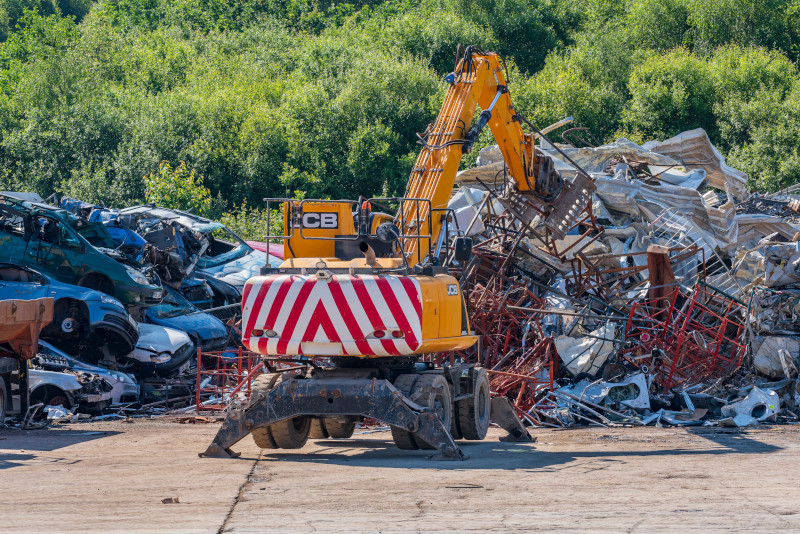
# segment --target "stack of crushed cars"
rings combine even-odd
[[[587,204],[571,206],[570,223],[560,236],[545,224],[545,216],[524,216],[498,147],[482,149],[476,167],[460,173],[449,207],[452,211],[451,231],[473,237],[473,259],[454,270],[467,297],[472,329],[482,336],[480,345],[462,353],[436,355],[441,359],[460,357],[489,369],[493,394],[507,396],[523,419],[534,426],[697,425],[744,426],[767,422],[796,422],[800,413],[800,200],[800,186],[768,196],[747,191],[747,175],[728,166],[702,129],[688,131],[670,139],[638,145],[624,138],[600,147],[582,140],[588,133],[574,128],[557,145],[541,137],[539,150],[551,158],[565,183],[579,184],[592,194]]]
[[[134,410],[165,403],[165,398],[183,395],[188,399],[195,382],[198,351],[223,351],[239,347],[236,323],[240,312],[241,290],[246,280],[269,262],[281,262],[257,242],[258,251],[221,224],[189,213],[146,205],[116,210],[71,199],[51,197],[46,201],[32,193],[1,192],[0,197],[0,300],[53,298],[52,321],[42,329],[38,345],[21,365],[30,367],[30,404],[52,405],[97,414],[109,408]],[[18,374],[9,361],[14,354],[10,349],[0,353],[0,377],[9,392],[15,388]],[[8,403],[10,414],[20,410],[19,398]]]

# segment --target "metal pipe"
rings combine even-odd
[[[365,241],[361,241],[359,244],[359,249],[364,255],[366,262],[366,264],[372,267],[376,264],[376,256],[374,251],[370,245]]]

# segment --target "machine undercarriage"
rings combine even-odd
[[[257,445],[266,449],[301,448],[309,438],[350,438],[356,422],[371,419],[390,425],[395,444],[402,449],[422,449],[434,451],[430,458],[440,460],[455,460],[466,459],[455,439],[481,440],[485,437],[491,419],[507,431],[506,441],[530,441],[530,436],[518,419],[506,398],[490,398],[486,371],[469,364],[437,367],[421,362],[400,368],[392,367],[396,360],[389,362],[371,360],[358,367],[341,367],[326,369],[308,367],[301,372],[267,373],[255,380],[248,407],[231,410],[213,442],[201,456],[212,457],[237,456],[229,448],[251,433]]]

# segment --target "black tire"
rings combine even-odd
[[[456,402],[456,410],[460,428],[463,438],[470,440],[483,440],[487,434],[490,422],[491,402],[488,374],[484,368],[475,368],[475,396]]]
[[[262,435],[268,434],[275,446],[276,447],[261,447],[264,448],[276,448],[295,449],[302,448],[308,440],[311,422],[311,418],[303,416],[304,417],[296,417],[274,423],[270,425],[267,432],[262,433]],[[277,373],[275,374],[263,375],[257,378],[251,394],[251,398],[255,399],[256,389],[256,384],[259,388],[259,392],[264,391],[262,388],[266,387],[267,392],[277,387],[284,380],[284,373]],[[268,375],[270,379],[261,378]],[[267,383],[267,386],[263,386],[262,383]],[[255,441],[256,437],[253,433]]]
[[[390,426],[394,443],[400,450],[416,450],[420,448],[412,433],[399,427]],[[420,375],[414,374],[404,374],[397,377],[393,384],[396,389],[406,397],[410,397],[413,388]]]
[[[326,428],[326,423],[324,419],[320,418],[313,418],[311,422],[309,434],[309,439],[325,439],[330,437]]]
[[[355,422],[341,423],[334,419],[326,419],[324,425],[330,437],[336,439],[347,439],[353,436],[356,424]]]
[[[281,448],[288,449],[298,449],[303,447],[306,443],[308,439],[312,418],[302,416],[300,417],[295,417],[278,422],[271,425],[271,432],[276,444]]]
[[[266,395],[278,382],[281,374],[266,373],[257,377],[253,382],[251,388],[251,403],[255,402],[260,398]],[[256,445],[263,449],[275,449],[279,448],[272,434],[270,425],[252,430],[251,434]]]
[[[54,306],[53,321],[42,330],[40,337],[68,353],[76,353],[84,341],[88,338],[87,333],[89,326],[88,312],[80,302],[73,299],[66,298],[57,301]]]
[[[433,408],[442,420],[444,428],[449,431],[452,425],[453,415],[453,404],[449,386],[443,375],[437,374],[422,374],[414,385],[410,399],[421,406]],[[428,450],[436,450],[434,447],[415,435],[414,439],[421,449]]]

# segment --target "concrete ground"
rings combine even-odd
[[[800,426],[750,429],[624,429],[536,430],[536,444],[498,443],[499,430],[492,429],[485,442],[465,442],[463,448],[471,458],[464,462],[429,462],[424,451],[400,451],[392,446],[389,432],[359,434],[350,440],[312,441],[301,451],[259,451],[249,438],[234,447],[243,457],[233,460],[197,458],[216,432],[218,424],[181,424],[164,419],[72,424],[39,431],[0,430],[0,532],[410,532],[627,531],[800,531],[800,487],[796,481],[800,458]],[[161,503],[175,497],[177,503]]]

